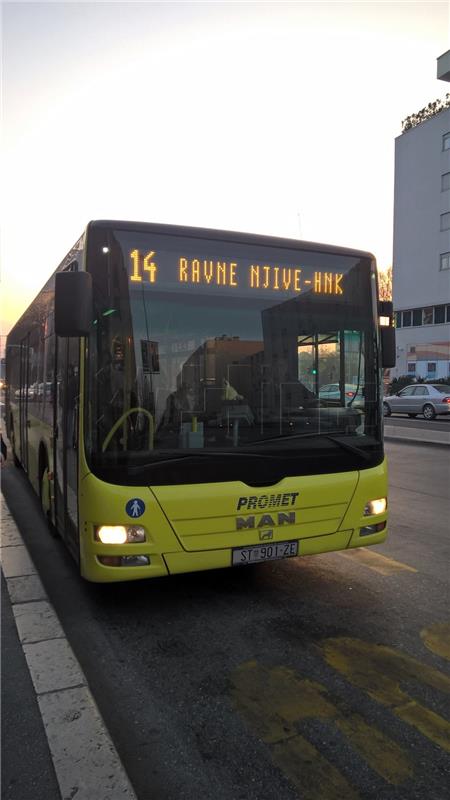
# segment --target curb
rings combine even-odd
[[[403,443],[407,445],[416,445],[420,447],[425,446],[434,448],[447,449],[450,447],[450,443],[432,441],[422,440],[416,440],[403,437],[384,435],[384,442]]]
[[[71,648],[42,584],[2,494],[1,496],[2,540],[1,561],[18,633],[40,710],[62,800],[93,800],[137,800],[136,796],[90,691],[86,678]]]

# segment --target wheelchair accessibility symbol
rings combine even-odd
[[[132,498],[134,499],[129,500],[125,508],[127,514],[132,518],[136,518],[141,517],[145,510],[145,504],[142,499],[136,498]]]

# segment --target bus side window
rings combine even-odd
[[[27,392],[28,390],[28,413],[33,416],[37,416],[38,402],[39,398],[38,394],[39,358],[40,330],[38,327],[34,327],[31,331],[29,341],[29,374]]]
[[[49,425],[53,427],[54,415],[54,385],[55,337],[52,333],[45,338],[44,359],[45,359],[44,380],[44,395],[43,420]]]
[[[39,330],[38,355],[37,374],[37,413],[40,419],[43,420],[45,401],[45,371],[44,362],[45,348],[44,329],[44,325],[40,325]]]

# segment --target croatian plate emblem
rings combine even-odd
[[[143,500],[139,498],[133,498],[127,502],[125,509],[128,516],[135,519],[141,517],[145,510],[145,504]]]

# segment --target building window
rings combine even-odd
[[[450,253],[448,252],[440,255],[440,269],[441,271],[450,269]]]
[[[449,150],[450,148],[450,132],[443,134],[443,145],[442,149],[445,150]]]
[[[423,309],[423,325],[426,325],[433,324],[433,307],[428,307]]]
[[[440,215],[440,229],[441,231],[445,231],[450,229],[450,212],[447,212]]]
[[[450,189],[450,172],[448,172],[441,175],[441,191],[446,191]]]
[[[435,377],[436,371],[436,362],[428,362],[427,367],[427,371],[428,377]]]
[[[403,327],[407,327],[411,326],[411,311],[405,311],[403,312],[402,321],[402,325]]]
[[[413,310],[412,318],[412,322],[413,326],[418,326],[422,325],[422,309],[417,309]]]
[[[411,345],[409,348],[409,352],[411,355],[416,353],[416,347]]]
[[[396,312],[395,313],[395,326],[396,328],[400,328],[401,326],[401,316],[402,312],[398,311]]]
[[[445,305],[438,305],[440,306],[435,306],[434,313],[434,320],[435,324],[440,324],[445,323]]]
[[[414,362],[408,362],[407,367],[408,375],[415,375],[416,369],[416,363]]]
[[[450,305],[447,305],[446,310],[446,321],[449,322],[450,322]]]

